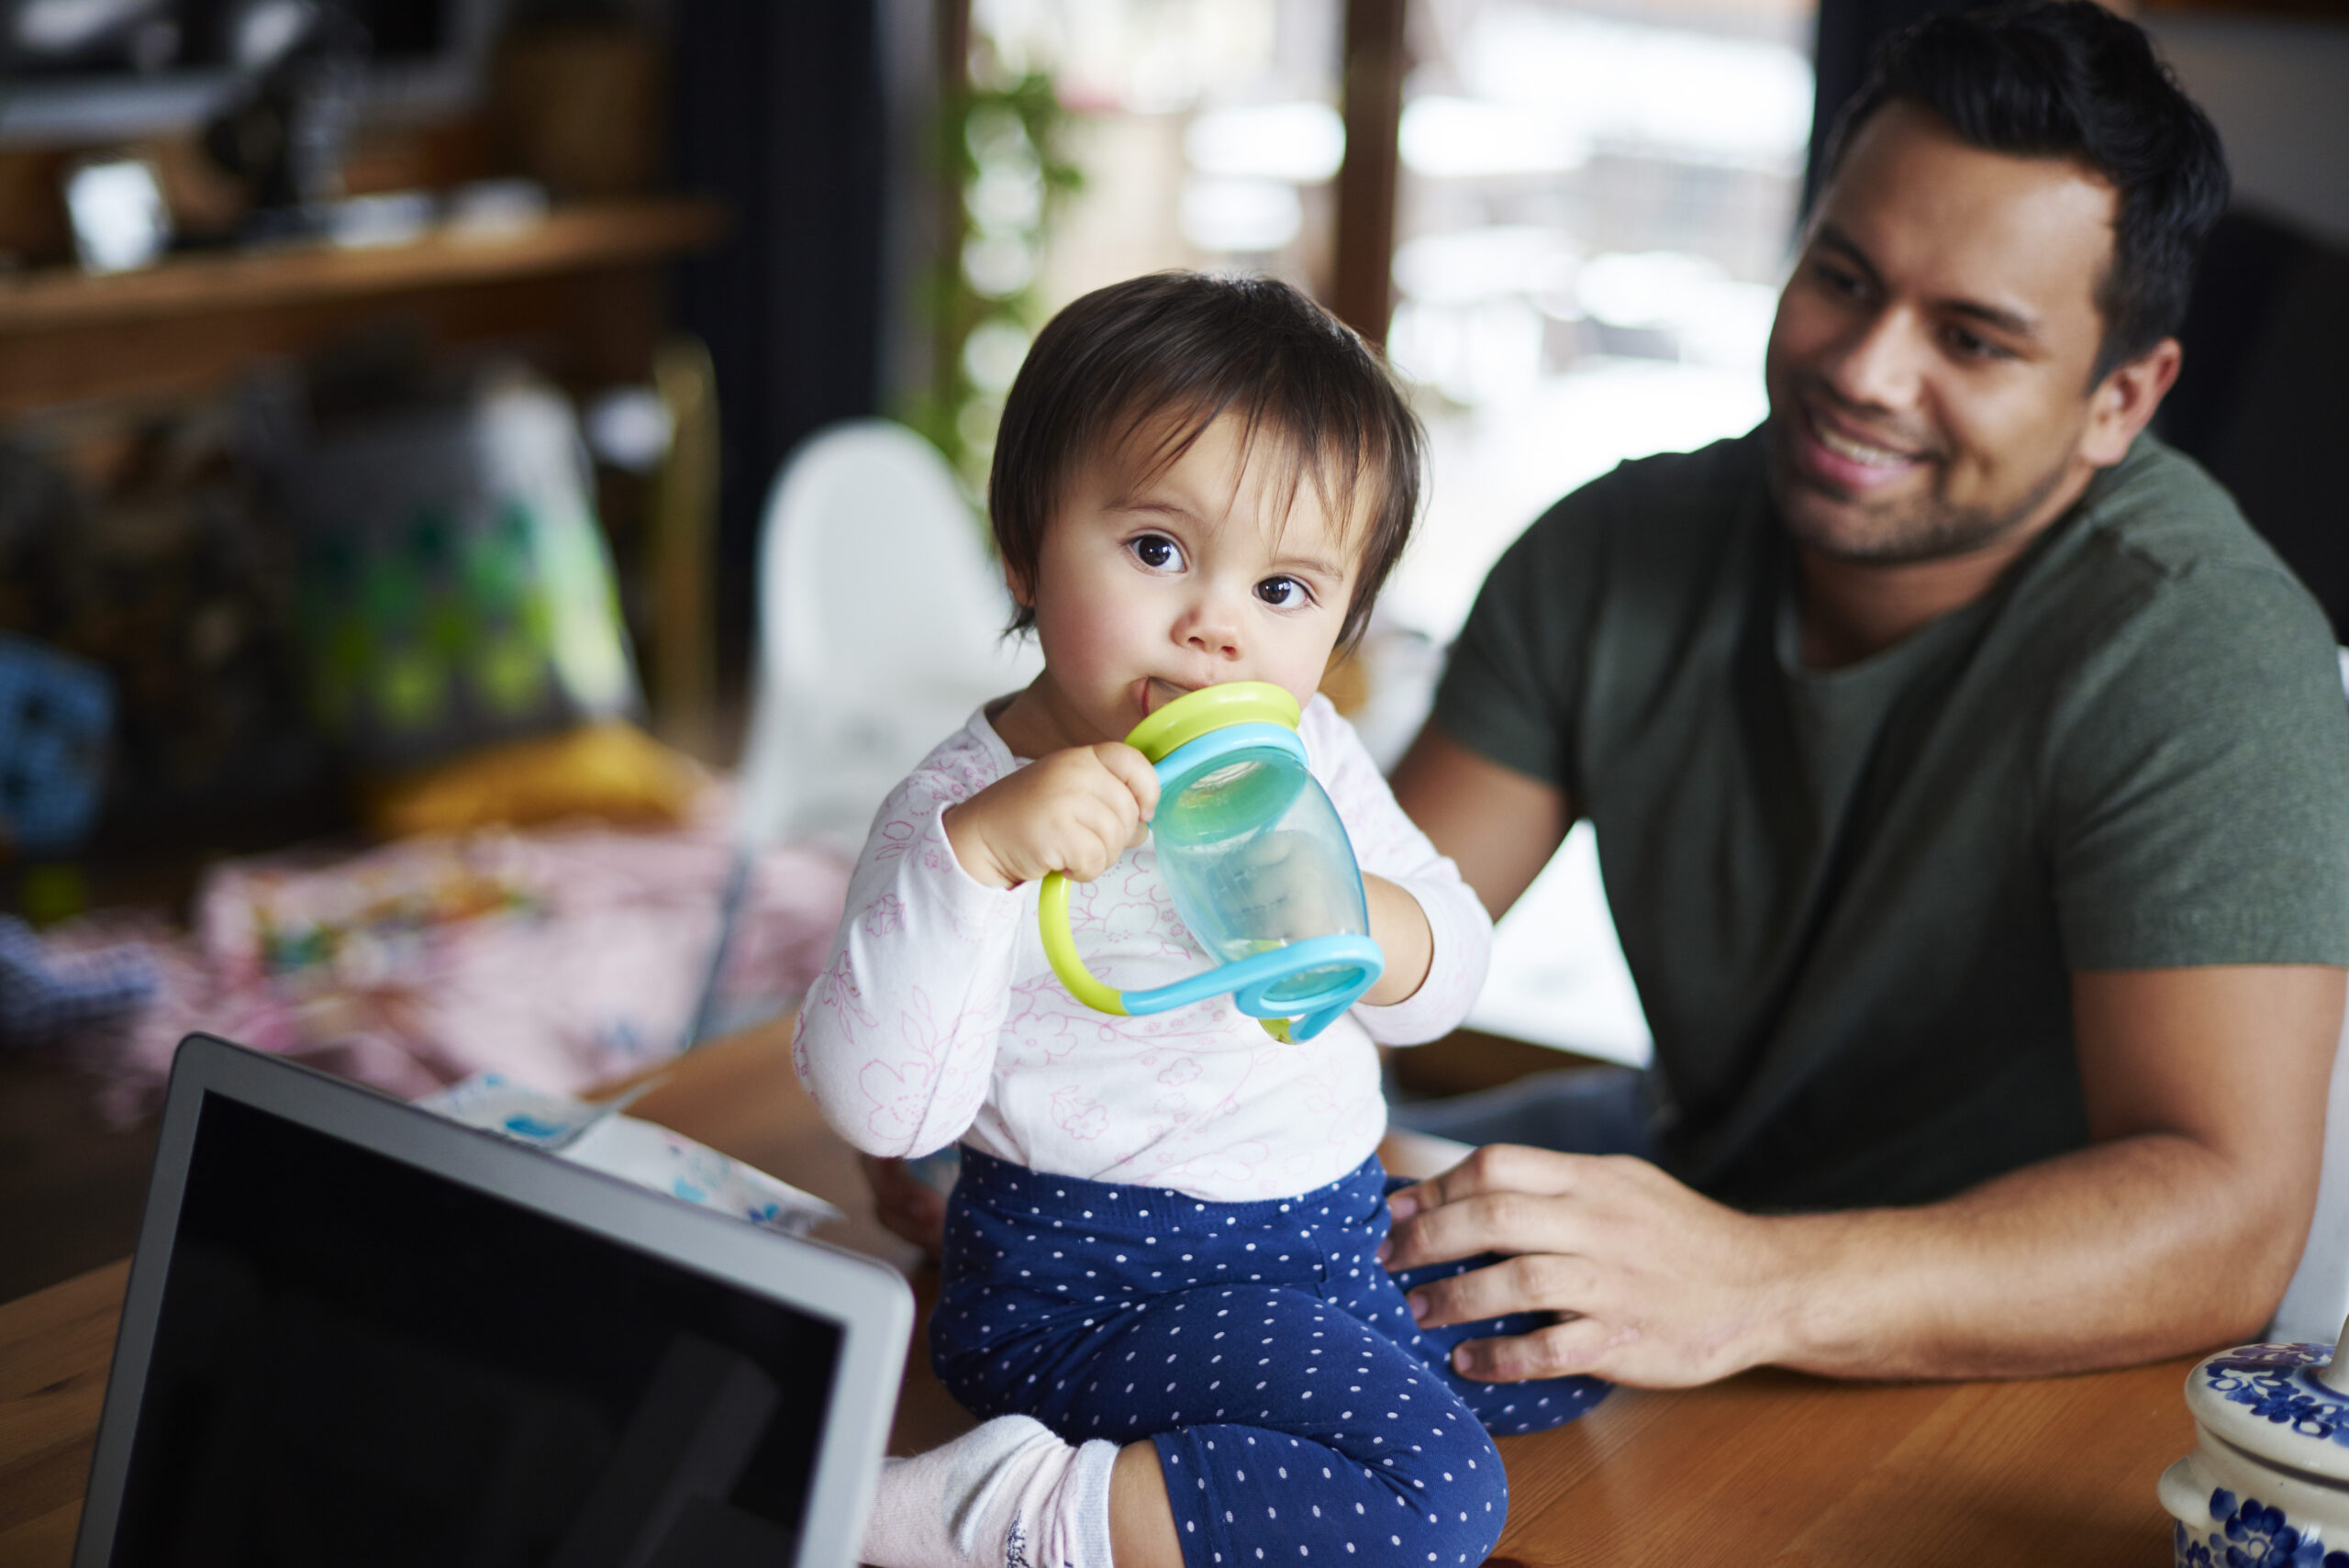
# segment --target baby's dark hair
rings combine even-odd
[[[1272,431],[1288,495],[1309,482],[1333,517],[1351,524],[1370,484],[1360,572],[1340,635],[1341,649],[1359,640],[1378,590],[1407,545],[1419,506],[1425,434],[1382,361],[1355,333],[1291,285],[1271,279],[1165,271],[1100,288],[1065,306],[1041,331],[1008,395],[998,432],[989,486],[989,511],[997,549],[1015,581],[1034,582],[1044,533],[1076,467],[1106,444],[1152,439],[1144,476],[1164,473],[1218,417],[1229,413],[1241,418],[1243,450],[1253,453],[1258,434]],[[1011,628],[1022,631],[1033,624],[1033,608],[1021,606]]]

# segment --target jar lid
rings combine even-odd
[[[2328,1385],[2326,1375],[2334,1355],[2334,1346],[2310,1343],[2265,1343],[2241,1347],[2206,1358],[2188,1376],[2187,1397],[2189,1411],[2201,1426],[2258,1459],[2334,1480],[2349,1481],[2349,1397]]]

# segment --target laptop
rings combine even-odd
[[[192,1035],[178,1049],[99,1429],[74,1564],[545,1564],[554,1568],[729,1568],[732,1563],[842,1568],[856,1562],[914,1317],[910,1291],[893,1269],[820,1244],[785,1237],[444,1119],[354,1084],[206,1036]]]

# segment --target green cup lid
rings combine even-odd
[[[1191,740],[1233,724],[1257,722],[1278,724],[1295,731],[1302,717],[1297,701],[1283,688],[1265,682],[1237,682],[1204,687],[1186,695],[1148,716],[1130,731],[1126,740],[1154,764]]]

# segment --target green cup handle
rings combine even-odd
[[[1040,934],[1047,957],[1056,976],[1077,1001],[1097,1011],[1115,1016],[1128,1015],[1121,993],[1099,981],[1085,967],[1074,941],[1069,917],[1067,880],[1063,873],[1049,873],[1041,884],[1039,900]]]
[[[1202,688],[1175,700],[1145,718],[1125,739],[1158,767],[1190,741],[1236,725],[1280,727],[1294,735],[1300,720],[1296,698],[1278,686],[1262,683],[1233,683]],[[1055,976],[1077,1001],[1103,1014],[1130,1017],[1122,993],[1099,981],[1085,966],[1076,946],[1069,920],[1067,879],[1063,873],[1048,873],[1039,887],[1039,934]],[[1289,1040],[1287,1018],[1259,1019],[1273,1039]],[[1301,746],[1296,751],[1300,763],[1305,760]]]
[[[1074,941],[1069,919],[1067,881],[1063,873],[1049,873],[1040,886],[1039,911],[1040,935],[1053,972],[1076,1000],[1100,1012],[1115,1016],[1130,1016],[1121,993],[1097,979],[1085,966]],[[1291,1038],[1289,1018],[1261,1018],[1257,1020],[1271,1038],[1286,1043]]]

